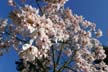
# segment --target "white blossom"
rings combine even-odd
[[[101,30],[99,28],[96,33],[95,31],[95,33],[97,37],[101,37],[103,35]]]
[[[1,50],[6,48],[4,47],[8,47],[11,45],[18,49],[18,56],[26,61],[30,61],[31,62],[35,60],[35,58],[40,59],[48,58],[52,58],[52,54],[48,54],[52,52],[52,45],[54,48],[54,50],[58,52],[61,48],[63,49],[62,54],[67,54],[65,55],[69,58],[70,57],[74,59],[75,65],[76,66],[72,67],[74,69],[78,71],[76,72],[82,72],[80,71],[87,72],[108,72],[108,67],[107,65],[103,63],[99,63],[98,65],[94,64],[93,65],[94,60],[100,59],[102,60],[107,57],[106,56],[101,43],[97,38],[98,37],[102,36],[102,32],[101,29],[96,30],[96,24],[86,20],[81,16],[76,15],[71,12],[73,11],[68,8],[66,9],[65,10],[64,5],[67,0],[44,0],[47,4],[41,8],[42,10],[43,15],[40,15],[41,12],[40,12],[38,8],[35,8],[30,5],[26,5],[15,10],[10,13],[10,17],[12,20],[12,24],[8,26],[7,26],[8,25],[6,20],[0,20],[0,49],[0,53],[5,50]],[[3,42],[3,36],[2,36],[5,32],[6,26],[9,32],[8,33],[11,37],[5,41],[5,39]],[[12,5],[14,4],[13,0],[9,0],[9,4]],[[106,70],[100,69],[101,70],[96,69],[96,67],[100,67],[100,68],[104,67],[105,69]],[[22,38],[22,39],[16,36],[20,34]],[[55,51],[55,57],[56,56],[57,56]],[[31,39],[26,39],[27,37]],[[23,47],[19,47],[19,45],[21,46]],[[93,35],[95,34],[96,36]]]

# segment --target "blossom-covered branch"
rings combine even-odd
[[[102,36],[102,32],[101,29],[96,29],[96,24],[86,20],[81,16],[76,15],[78,14],[73,14],[71,9],[67,8],[65,10],[64,5],[67,1],[68,0],[45,0],[41,1],[46,3],[46,5],[42,7],[41,8],[38,2],[37,1],[39,0],[34,0],[36,1],[39,8],[36,8],[31,5],[27,5],[27,4],[18,8],[17,8],[10,13],[9,16],[11,20],[11,24],[8,24],[7,26],[7,22],[1,20],[0,23],[0,52],[4,51],[5,48],[2,48],[5,43],[7,48],[10,43],[18,52],[19,57],[24,61],[20,63],[22,63],[26,66],[26,65],[35,67],[33,72],[37,72],[36,70],[40,70],[38,72],[48,72],[46,71],[61,72],[63,71],[68,72],[74,72],[72,71],[79,72],[108,72],[108,67],[103,61],[106,57],[105,52],[102,45],[98,39],[98,38]],[[29,72],[28,67],[25,67],[20,71],[23,72]],[[15,7],[16,4],[11,0],[9,0],[9,3],[10,5]],[[10,37],[9,39],[4,39],[4,36],[3,36],[6,32]],[[97,64],[96,62],[95,64],[95,60],[101,60],[101,62]],[[5,27],[8,30],[6,31],[5,32]],[[16,63],[19,64],[19,62]],[[23,42],[26,41],[28,42]],[[73,62],[74,64],[71,63]],[[45,68],[47,67],[48,69]]]

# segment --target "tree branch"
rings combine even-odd
[[[72,56],[70,56],[72,57],[68,59],[63,65],[57,72],[62,72],[63,69],[71,62],[72,62],[73,58],[76,53],[76,50],[75,50]]]
[[[55,58],[54,55],[55,57],[54,53],[55,55],[53,46],[51,47],[52,51],[52,55],[53,63],[54,67],[53,72],[56,72],[56,67],[55,62]]]
[[[59,63],[62,52],[64,44],[62,44],[62,47],[61,45],[59,56],[57,58],[56,67]]]

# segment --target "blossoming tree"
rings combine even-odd
[[[17,70],[21,72],[108,72],[108,66],[104,63],[103,59],[107,57],[106,56],[104,52],[102,44],[96,39],[102,36],[102,32],[101,29],[94,29],[96,28],[96,24],[86,20],[81,16],[76,15],[78,14],[73,14],[71,10],[68,8],[65,9],[64,6],[67,0],[19,0],[22,2],[20,3],[16,3],[12,0],[8,0],[9,5],[14,7],[12,12],[10,12],[9,17],[11,20],[11,24],[9,24],[7,19],[0,19],[0,55],[2,55],[10,48],[12,48],[16,50],[20,59],[19,61],[16,61],[17,66]],[[34,8],[31,3],[32,1],[36,3],[38,5]],[[45,4],[41,7],[40,8],[39,2],[41,2]],[[100,62],[96,63],[95,60],[100,60]]]

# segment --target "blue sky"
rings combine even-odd
[[[101,28],[103,32],[103,36],[100,38],[99,39],[102,43],[103,45],[107,45],[108,47],[108,0],[69,0],[66,5],[66,7],[67,7],[71,8],[73,12],[79,15],[81,15],[85,17],[85,19],[86,19],[92,22],[96,23],[97,27],[97,28]],[[0,57],[0,72],[17,72],[16,69],[15,61],[17,60],[17,56],[15,52],[13,51],[15,50],[9,50],[12,52],[7,53],[2,57]],[[0,17],[4,18],[8,17],[8,13],[10,9],[11,11],[11,9],[12,8],[8,7],[7,2],[7,0],[0,0]]]

